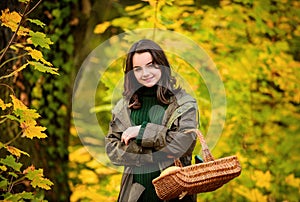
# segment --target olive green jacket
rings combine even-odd
[[[148,123],[145,128],[141,145],[137,145],[136,141],[132,141],[126,146],[121,140],[121,135],[127,128],[132,126],[130,118],[130,109],[128,109],[128,101],[122,99],[117,103],[112,112],[112,120],[110,123],[108,134],[105,139],[106,148],[106,152],[109,158],[114,165],[124,166],[124,172],[122,177],[121,188],[118,201],[123,202],[135,202],[144,190],[143,186],[137,183],[133,183],[132,167],[156,163],[157,163],[161,171],[166,168],[172,165],[174,162],[174,158],[180,158],[183,166],[191,165],[192,153],[196,143],[196,134],[192,133],[183,133],[187,129],[198,128],[198,115],[197,104],[194,98],[189,95],[185,91],[181,90],[170,100],[174,100],[169,105],[165,112],[161,125],[152,123]],[[157,161],[155,157],[158,153],[160,157],[165,156],[163,160]],[[186,196],[190,198],[185,201],[196,201],[190,197],[196,198],[194,196]],[[182,199],[181,202],[186,200]]]

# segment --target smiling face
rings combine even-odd
[[[135,53],[132,58],[133,69],[134,75],[137,81],[142,85],[148,87],[152,87],[157,84],[157,83],[160,79],[162,74],[161,70],[158,66],[153,63],[153,59],[150,53],[148,52],[144,52],[142,53]]]

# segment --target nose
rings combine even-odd
[[[144,67],[143,66],[142,75],[144,77],[146,77],[150,75],[150,72],[148,68]]]

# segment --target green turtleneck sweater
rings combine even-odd
[[[165,110],[167,106],[159,103],[156,97],[156,93],[157,87],[148,88],[144,87],[139,98],[142,105],[140,109],[133,109],[130,116],[132,121],[133,125],[141,125],[141,129],[140,129],[138,137],[136,139],[137,144],[141,144],[145,127],[149,123],[161,124],[164,114]],[[134,182],[137,182],[141,184],[145,187],[145,190],[138,201],[148,202],[147,201],[151,202],[162,201],[157,197],[152,181],[153,179],[159,176],[160,172],[157,162],[152,164],[145,165],[138,167],[134,167]]]

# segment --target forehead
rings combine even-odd
[[[144,66],[149,63],[152,62],[152,57],[150,53],[149,52],[146,52],[142,53],[136,53],[134,54],[132,59],[133,67],[138,66]]]

